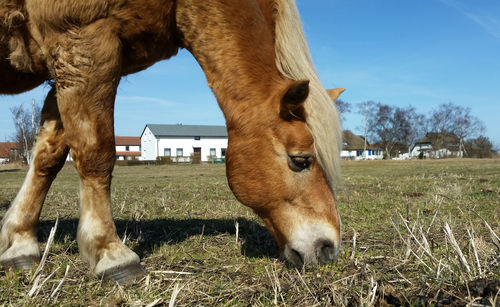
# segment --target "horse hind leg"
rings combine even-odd
[[[3,219],[0,234],[0,262],[3,266],[18,269],[30,269],[40,260],[40,253],[36,235],[36,228],[43,203],[52,182],[63,165],[69,149],[64,142],[64,132],[57,107],[54,88],[47,95],[42,111],[40,128],[35,146],[33,150],[34,155],[24,182],[20,190]]]
[[[53,55],[56,74],[56,84],[58,92],[58,103],[65,130],[65,137],[70,147],[75,167],[80,176],[80,219],[78,227],[77,239],[80,253],[97,275],[109,279],[113,279],[121,283],[142,276],[145,272],[141,266],[139,257],[122,243],[117,234],[115,225],[112,218],[110,190],[112,174],[115,160],[115,151],[113,119],[114,101],[120,75],[120,42],[103,20],[79,31],[77,39],[73,39],[69,33],[64,45],[58,46]],[[93,62],[91,67],[87,62]],[[80,63],[80,58],[85,60]]]

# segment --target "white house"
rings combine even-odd
[[[383,150],[377,147],[371,145],[367,142],[366,152],[364,149],[364,139],[361,137],[354,134],[349,130],[343,130],[343,144],[341,154],[341,159],[348,160],[376,160],[383,159]]]
[[[173,125],[147,124],[144,129],[141,135],[141,160],[155,160],[159,157],[169,157],[175,162],[190,162],[192,156],[199,155],[201,162],[208,162],[215,158],[221,158],[225,157],[228,140],[227,130],[225,126],[189,125]]]
[[[120,136],[116,136],[115,138],[116,160],[130,160],[140,158],[141,154],[141,137]]]
[[[435,158],[458,157],[463,157],[463,151],[459,147],[460,140],[456,135],[452,134],[444,134],[431,132],[426,134],[423,138],[416,142],[411,151],[411,157],[419,157],[419,155],[428,158]]]
[[[136,137],[124,136],[126,137],[119,136],[115,136],[115,142],[116,160],[125,160],[140,159],[141,153],[141,142],[140,137]],[[71,155],[71,151],[70,151],[65,161],[73,161]]]

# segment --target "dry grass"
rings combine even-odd
[[[445,160],[441,161],[383,161],[347,162],[343,164],[344,187],[337,196],[344,227],[343,247],[336,264],[304,271],[298,270],[276,259],[278,253],[276,245],[257,217],[235,200],[226,183],[224,165],[177,165],[116,167],[112,195],[114,214],[120,237],[139,254],[150,273],[146,278],[124,287],[96,279],[88,270],[88,266],[79,258],[75,238],[78,219],[78,177],[71,166],[64,167],[48,196],[42,215],[38,234],[42,250],[50,243],[45,262],[39,272],[0,272],[0,305],[132,305],[136,306],[249,305],[261,306],[280,305],[294,306],[363,305],[487,305],[500,306],[500,223],[500,160]],[[26,171],[18,168],[0,169],[0,216],[4,213],[20,186]],[[55,228],[52,244],[50,238],[51,228]]]

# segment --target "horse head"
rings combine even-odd
[[[309,81],[289,81],[282,91],[262,106],[265,110],[255,106],[246,113],[246,122],[251,122],[250,127],[228,123],[229,144],[227,154],[227,170],[228,180],[232,190],[240,201],[254,210],[262,219],[279,244],[282,255],[297,266],[323,264],[334,261],[339,251],[341,238],[340,231],[340,220],[333,191],[316,153],[315,140],[308,125],[308,112],[304,104],[309,94]]]

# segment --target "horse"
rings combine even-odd
[[[201,67],[225,117],[228,134],[226,165],[228,183],[236,198],[259,216],[278,243],[281,254],[295,266],[312,266],[334,262],[341,246],[341,222],[336,203],[335,190],[340,180],[339,154],[341,143],[340,119],[314,68],[302,28],[296,4],[293,0],[224,0],[202,1],[190,0],[0,0],[0,94],[16,94],[29,90],[45,82],[52,84],[42,107],[40,127],[29,168],[22,186],[2,220],[0,235],[0,263],[7,268],[31,269],[40,259],[36,229],[43,203],[53,180],[61,169],[70,150],[80,181],[80,215],[77,234],[79,252],[96,276],[123,282],[145,275],[138,256],[119,239],[112,217],[110,189],[115,157],[114,130],[114,101],[120,77],[145,69],[158,61],[174,56],[180,48],[185,48],[193,55]]]

